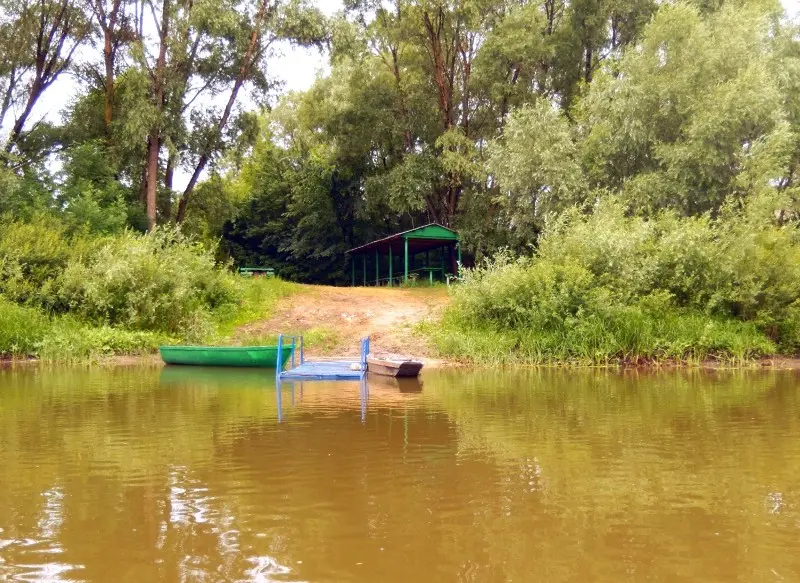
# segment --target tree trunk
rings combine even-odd
[[[152,231],[156,225],[157,215],[158,166],[160,143],[159,134],[158,130],[154,130],[151,134],[148,141],[147,164],[146,210],[148,226],[148,231]]]
[[[237,98],[239,91],[248,77],[257,46],[260,39],[262,25],[266,16],[269,0],[263,0],[256,18],[248,47],[238,75],[232,88],[224,111],[218,123],[215,134],[215,143],[209,144],[199,158],[192,175],[180,199],[176,219],[177,224],[183,223],[187,205],[199,178],[211,157],[211,151],[216,145],[216,141],[222,133],[226,126]]]
[[[148,169],[147,158],[145,158],[145,162],[142,167],[140,184],[139,187],[139,200],[142,205],[146,207],[147,193],[147,187],[148,179],[147,175]],[[149,139],[148,137],[147,150],[149,153]]]
[[[174,176],[174,169],[177,162],[177,155],[173,149],[170,150],[165,171],[165,177],[164,179],[167,196],[164,207],[164,216],[168,217],[172,216],[173,184]]]
[[[435,26],[428,12],[424,12],[423,17],[424,24],[428,39],[428,48],[433,68],[434,83],[437,88],[439,107],[442,116],[445,132],[452,127],[452,97],[451,86],[448,82],[448,77],[442,43],[442,25],[441,21],[442,15],[440,14]]]
[[[584,78],[587,83],[590,83],[592,79],[592,50],[590,46],[586,46],[585,51],[585,71]]]
[[[104,28],[104,53],[105,75],[105,102],[104,117],[107,135],[110,135],[113,112],[114,82],[114,60],[112,40],[112,31],[108,28]]]
[[[156,226],[157,214],[158,168],[158,163],[161,144],[160,119],[151,130],[148,141],[147,166],[146,210],[149,232]],[[155,105],[159,115],[163,112],[165,97],[164,78],[165,74],[169,27],[169,0],[163,0],[161,28],[159,32],[160,42],[159,52],[152,78],[154,92],[153,96]]]

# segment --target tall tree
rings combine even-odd
[[[3,63],[0,67],[3,95],[0,111],[0,125],[11,112],[15,117],[3,148],[7,165],[11,157],[21,154],[20,145],[29,129],[34,108],[42,96],[72,64],[77,49],[90,35],[91,19],[75,0],[30,0],[14,1],[4,0],[0,6],[5,17],[0,23],[0,39]]]
[[[158,32],[151,39],[143,38],[134,51],[140,70],[147,78],[148,123],[145,183],[145,202],[150,229],[156,223],[159,186],[166,185],[166,198],[171,200],[172,174],[177,165],[191,169],[191,177],[179,200],[177,222],[183,222],[188,202],[198,181],[211,161],[230,145],[230,139],[241,133],[242,124],[231,122],[239,117],[236,108],[246,86],[257,90],[253,95],[263,94],[269,88],[264,65],[273,44],[281,38],[307,44],[320,43],[325,38],[324,21],[317,11],[299,2],[276,4],[266,0],[162,0],[157,11],[155,3],[149,3],[152,29]],[[167,147],[165,178],[161,179],[161,152]],[[227,95],[223,107],[215,107],[218,95]]]

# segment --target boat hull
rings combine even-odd
[[[162,346],[159,350],[163,361],[167,364],[178,365],[204,366],[276,368],[278,353],[277,346],[218,347],[210,346]],[[292,346],[284,346],[281,353],[282,358],[281,367],[292,357]]]
[[[417,377],[423,365],[421,362],[410,360],[390,360],[367,357],[367,369],[369,373],[385,376],[396,377]]]

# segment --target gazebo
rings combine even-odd
[[[351,259],[351,270],[352,286],[356,285],[357,263],[360,263],[361,279],[365,286],[373,280],[376,286],[385,283],[391,287],[397,279],[407,283],[411,274],[421,275],[431,283],[436,279],[445,280],[448,273],[457,273],[457,262],[461,262],[460,238],[457,232],[438,224],[433,223],[379,239],[347,251]]]

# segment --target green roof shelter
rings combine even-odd
[[[375,285],[386,284],[391,287],[397,281],[408,282],[410,274],[427,280],[431,283],[435,280],[446,280],[448,274],[456,274],[461,260],[460,237],[457,232],[438,224],[433,223],[379,239],[347,251],[351,259],[351,271],[352,285],[356,285],[356,271],[360,270],[360,279],[364,285],[374,281]]]

